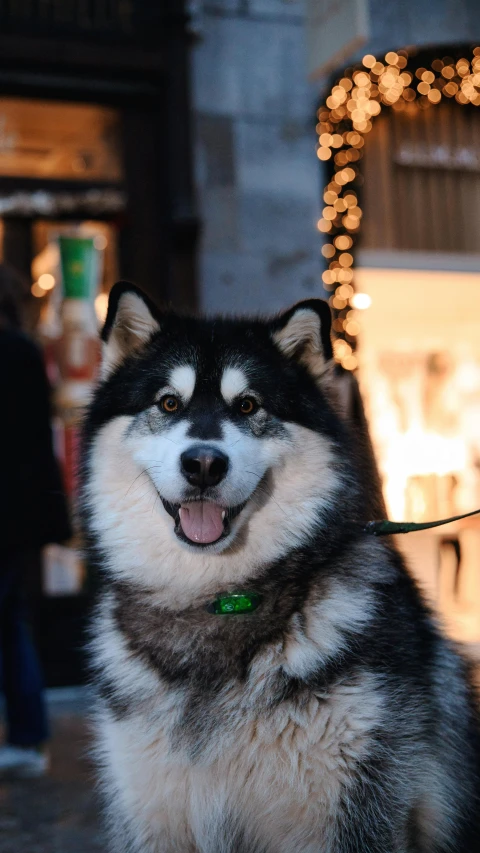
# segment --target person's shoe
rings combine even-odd
[[[48,772],[50,764],[49,756],[47,752],[31,747],[23,747],[6,744],[0,748],[0,777],[5,778],[37,778],[43,776]]]

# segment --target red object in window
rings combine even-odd
[[[64,439],[65,454],[64,463],[64,474],[66,491],[69,498],[75,503],[78,493],[78,469],[80,446],[80,429],[78,425],[70,424],[65,426]]]

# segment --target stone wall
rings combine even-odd
[[[198,41],[193,51],[192,80],[196,135],[196,166],[199,208],[203,223],[200,257],[200,300],[203,311],[270,312],[290,305],[296,300],[322,295],[320,238],[315,226],[320,212],[320,165],[316,156],[315,113],[318,90],[307,83],[303,2],[296,0],[208,0],[195,4]]]
[[[480,38],[480,6],[478,0],[411,0],[404,0],[400,3],[386,2],[382,0],[369,0],[370,38],[365,46],[354,56],[356,60],[366,53],[372,53],[381,57],[387,50],[415,45],[421,48],[436,45],[448,45],[477,43]]]

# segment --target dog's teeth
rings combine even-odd
[[[222,521],[224,520],[226,513],[226,512],[227,511],[223,510],[221,515]]]

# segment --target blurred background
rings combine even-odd
[[[6,0],[0,4],[0,258],[21,276],[25,327],[41,345],[53,393],[53,430],[72,512],[75,519],[78,424],[98,366],[97,330],[105,315],[109,287],[120,277],[134,280],[156,300],[188,311],[273,312],[305,297],[324,296],[334,309],[337,361],[360,381],[391,518],[422,521],[475,509],[480,505],[480,28],[477,0],[383,3],[373,0],[87,0]],[[49,686],[77,684],[83,680],[82,630],[95,583],[81,559],[78,535],[67,545],[46,547],[33,601],[34,625]],[[430,533],[410,535],[400,543],[410,554],[412,566],[456,638],[480,649],[480,525],[475,519]]]

